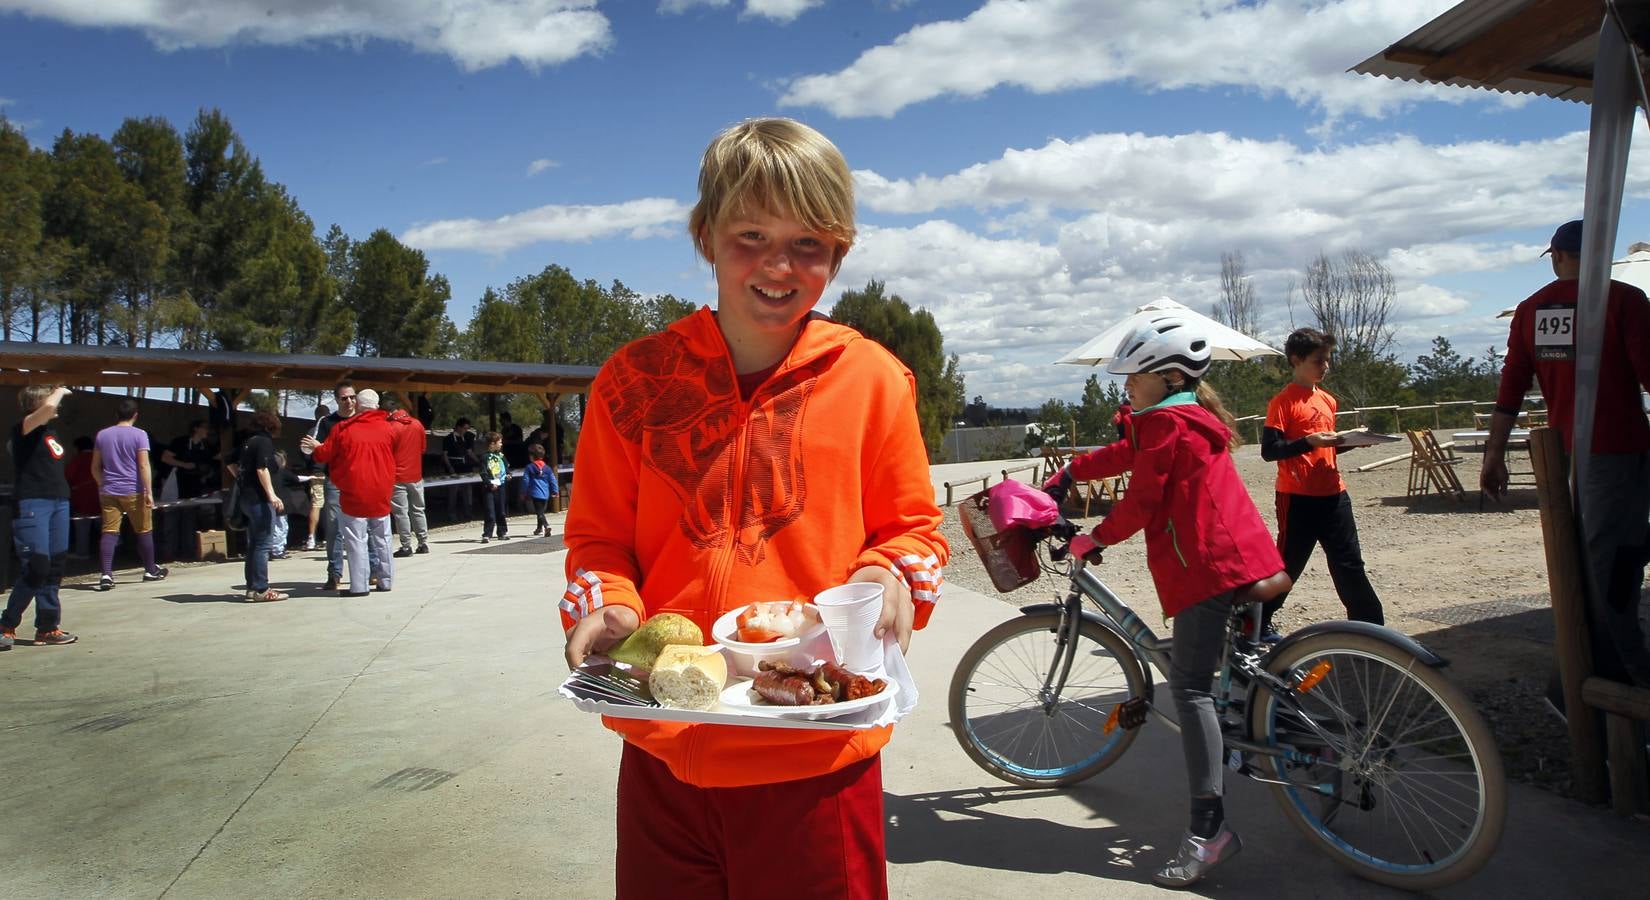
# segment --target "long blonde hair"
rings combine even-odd
[[[1225,407],[1217,391],[1205,381],[1199,381],[1194,391],[1198,403],[1221,421],[1229,433],[1227,447],[1228,453],[1243,442],[1238,433],[1236,419]]]

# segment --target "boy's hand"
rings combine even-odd
[[[565,657],[570,669],[576,669],[588,655],[608,649],[641,627],[637,613],[629,607],[618,605],[600,607],[578,622],[567,634]]]
[[[876,566],[865,566],[853,573],[847,581],[851,583],[866,582],[881,584],[884,589],[884,602],[883,609],[873,633],[879,640],[892,630],[903,653],[908,649],[914,621],[914,605],[910,591],[889,569]]]
[[[1338,445],[1341,441],[1340,436],[1331,431],[1326,431],[1307,435],[1306,439],[1310,446],[1317,448],[1330,447]]]

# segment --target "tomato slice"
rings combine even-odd
[[[759,627],[739,627],[735,639],[744,643],[765,643],[779,640],[783,635],[779,632]]]

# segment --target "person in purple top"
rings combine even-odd
[[[154,504],[148,433],[135,426],[139,410],[137,400],[128,397],[119,401],[116,412],[117,422],[96,435],[91,469],[98,486],[102,523],[101,553],[102,573],[97,590],[106,591],[114,588],[113,559],[124,518],[130,521],[137,541],[139,555],[144,567],[143,581],[157,581],[165,578],[169,570],[156,565],[152,529]]]
[[[22,568],[4,611],[0,616],[0,650],[10,650],[23,614],[32,602],[35,607],[35,646],[73,643],[77,637],[61,630],[59,591],[69,544],[70,488],[65,473],[65,449],[49,422],[57,417],[62,399],[70,393],[68,387],[53,385],[27,385],[17,393],[24,418],[11,429],[8,450],[14,464],[15,513],[13,541]]]

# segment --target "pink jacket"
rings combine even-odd
[[[1128,418],[1129,438],[1075,458],[1069,467],[1074,478],[1087,481],[1131,472],[1126,494],[1093,533],[1101,545],[1117,544],[1145,528],[1149,567],[1165,614],[1171,617],[1186,608],[1233,589],[1273,575],[1284,568],[1275,541],[1260,516],[1227,450],[1231,434],[1218,418],[1197,404],[1191,392],[1182,392]]]

